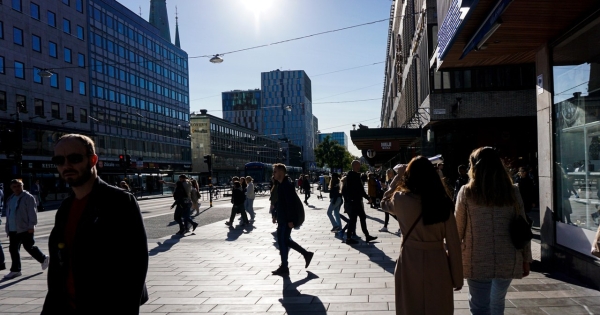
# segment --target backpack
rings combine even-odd
[[[305,219],[305,211],[304,206],[298,195],[299,194],[293,193],[292,195],[294,199],[294,208],[296,216],[296,219],[294,223],[295,227],[295,228],[299,227],[304,223]]]

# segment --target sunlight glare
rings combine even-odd
[[[273,0],[243,0],[244,3],[247,8],[252,11],[256,14],[261,14],[259,13],[264,12],[272,6]]]

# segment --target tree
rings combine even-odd
[[[323,140],[317,147],[315,150],[315,155],[317,164],[319,167],[323,167],[326,165],[332,169],[340,169],[345,170],[349,169],[349,165],[352,160],[352,155],[347,151],[345,147],[332,140],[330,136],[326,136]]]

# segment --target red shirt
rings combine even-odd
[[[74,309],[75,307],[75,292],[76,290],[73,275],[71,252],[73,246],[78,225],[88,200],[89,194],[82,199],[78,199],[74,198],[73,202],[72,202],[65,230],[65,247],[68,258],[69,256],[68,270],[67,283],[66,281],[68,296],[69,294],[69,302]]]

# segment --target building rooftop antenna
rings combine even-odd
[[[139,15],[142,16],[142,9],[140,5],[139,8]]]

